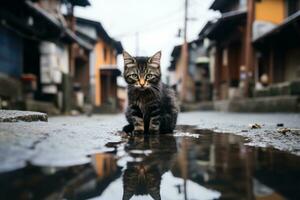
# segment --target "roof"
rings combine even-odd
[[[182,45],[176,45],[173,49],[171,53],[171,56],[174,57],[178,57],[179,56]]]
[[[300,11],[297,11],[297,12],[285,19],[283,22],[273,29],[267,32],[261,36],[257,38],[252,42],[255,44],[259,44],[268,43],[273,41],[277,41],[279,42],[281,40],[274,40],[274,38],[286,38],[285,42],[287,39],[291,40],[296,39],[293,41],[299,41],[299,35],[300,15]],[[288,36],[288,38],[285,37]]]
[[[182,45],[178,45],[174,47],[171,53],[171,57],[172,57],[170,62],[170,66],[168,68],[169,71],[175,70],[177,59],[178,61],[181,51]],[[200,37],[197,39],[193,40],[189,42],[188,43],[188,48],[190,49],[194,44],[199,45],[203,43],[203,39],[204,38]]]
[[[92,50],[93,48],[93,44],[92,44],[88,42],[87,42],[80,37],[75,34],[74,32],[69,29],[66,29],[65,31],[66,37],[67,37],[73,41],[74,42],[78,43],[79,45],[87,50]]]
[[[90,0],[64,0],[65,2],[69,2],[73,5],[80,6],[84,7],[89,6],[91,5],[89,1]]]
[[[95,28],[97,32],[98,37],[99,37],[105,41],[110,44],[116,49],[118,54],[122,53],[123,52],[123,48],[121,42],[119,41],[117,41],[109,36],[109,35],[103,27],[101,23],[96,21],[91,20],[78,17],[76,19],[76,23],[79,24],[83,24],[91,26]]]
[[[174,57],[178,57],[180,54],[182,45],[180,44],[181,45],[176,45],[173,49],[171,53],[171,56]],[[203,40],[203,38],[200,38],[193,40],[189,42],[188,43],[188,48],[190,48],[193,44],[197,44],[196,45],[202,44]]]
[[[94,45],[95,43],[96,45],[97,40],[89,35],[87,34],[83,31],[79,29],[78,29],[75,31],[77,36],[81,38],[87,42]]]
[[[84,48],[88,50],[94,49],[92,48],[94,47],[90,44],[86,42],[77,36],[76,37],[75,33],[68,28],[63,26],[63,25],[57,18],[50,14],[42,8],[35,4],[30,1],[25,1],[25,5],[32,11],[37,15],[45,19],[56,29],[60,32],[59,36],[68,40],[72,42],[76,42],[77,43]]]
[[[45,10],[34,3],[30,1],[26,1],[24,2],[27,7],[36,14],[43,18],[47,19],[51,24],[60,29],[62,25],[61,24],[57,18],[50,14]]]
[[[201,30],[199,34],[198,35],[199,39],[200,38],[206,37],[207,34],[213,26],[214,24],[214,22],[212,21],[208,21]]]
[[[207,29],[205,33],[209,39],[215,39],[219,37],[220,36],[224,36],[224,33],[228,33],[229,30],[233,28],[231,27],[235,27],[240,24],[246,23],[247,11],[245,10],[237,10],[239,11],[234,11],[228,12],[222,15],[221,18],[220,18]]]
[[[174,71],[176,68],[176,63],[179,57],[182,45],[178,45],[174,47],[171,53],[171,57],[170,66],[168,67],[168,71]]]
[[[210,7],[208,8],[210,9],[217,10],[221,8],[219,7],[222,7],[226,2],[226,0],[214,0]]]
[[[214,0],[209,9],[221,11],[227,6],[230,4],[235,3],[236,3],[236,1],[230,0]]]

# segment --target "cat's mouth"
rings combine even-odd
[[[147,90],[148,89],[150,88],[147,86],[136,86],[137,89],[143,91]]]

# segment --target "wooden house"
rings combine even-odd
[[[256,4],[256,19],[255,17],[256,29],[254,31],[258,32],[253,39],[253,44],[255,48],[255,81],[256,85],[254,95],[257,96],[269,96],[300,95],[300,13],[300,0],[295,0],[291,1],[287,0],[280,0],[269,2],[271,1],[264,0]],[[270,9],[266,6],[272,6],[273,10]]]
[[[269,84],[299,79],[297,74],[299,63],[299,23],[299,12],[300,4],[298,0],[237,0],[231,1],[219,0],[215,0],[211,6],[211,9],[221,12],[221,16],[210,28],[205,35],[212,41],[209,49],[209,53],[214,62],[210,65],[214,70],[214,99],[218,100],[257,96],[253,90]]]
[[[72,84],[74,65],[76,57],[73,52],[74,50],[74,45],[86,52],[89,52],[92,46],[86,43],[76,36],[72,30],[70,25],[70,21],[64,17],[60,9],[64,3],[71,8],[75,6],[85,6],[89,5],[88,0],[77,1],[69,0],[64,1],[60,0],[55,0],[49,1],[43,0],[27,1],[23,0],[19,1],[15,0],[1,2],[0,17],[1,22],[0,29],[0,72],[19,83],[19,87],[15,91],[21,90],[22,95],[17,96],[6,93],[0,94],[1,98],[11,102],[17,102],[22,103],[22,107],[15,107],[16,104],[12,103],[8,108],[16,108],[43,111],[48,113],[54,111],[64,111],[68,112],[71,108]],[[9,81],[4,87],[9,88],[13,85]],[[67,15],[72,17],[73,13],[68,12]]]
[[[241,69],[244,69],[246,64],[246,55],[245,51],[247,39],[246,40],[247,34],[247,11],[245,1],[227,1],[215,0],[210,9],[220,11],[222,15],[218,20],[214,22],[206,33],[206,36],[212,41],[209,50],[210,55],[214,61],[211,66],[214,72],[214,100],[226,99],[241,96],[241,93],[239,89],[240,81],[240,75]]]
[[[171,54],[171,62],[168,68],[169,75],[168,78],[168,84],[174,88],[180,95],[182,92],[182,90],[185,90],[185,101],[192,103],[204,101],[209,101],[211,98],[211,90],[209,78],[209,62],[204,44],[204,40],[201,36],[199,38],[188,43],[188,72],[185,78],[187,82],[185,89],[182,85],[183,80],[181,68],[182,64],[182,45],[175,46]]]
[[[117,83],[117,77],[121,75],[121,71],[118,69],[117,62],[117,56],[122,53],[123,49],[121,43],[117,41],[110,37],[103,27],[100,22],[80,18],[76,18],[76,28],[77,34],[80,34],[87,39],[95,41],[95,46],[91,54],[90,73],[90,81],[91,87],[90,91],[91,95],[91,101],[95,108],[95,111],[104,112],[113,112],[118,110]]]

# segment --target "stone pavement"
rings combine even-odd
[[[187,113],[183,113],[179,116],[179,120],[178,124],[184,124],[195,125],[201,129],[211,129],[216,132],[225,133],[233,133],[239,135],[244,136],[249,139],[249,145],[264,147],[270,146],[275,148],[281,150],[287,151],[300,156],[300,114],[294,114],[272,113],[267,114],[265,113],[237,113],[215,112],[189,112]],[[258,123],[262,127],[258,129],[251,129],[248,125]],[[291,131],[285,133],[281,133],[277,130],[282,128],[286,128]],[[277,123],[282,125],[285,127],[277,127]]]
[[[99,115],[90,118],[85,116],[71,117],[53,117],[49,119],[49,122],[27,122],[5,123],[0,123],[0,157],[1,163],[0,168],[0,172],[9,171],[23,167],[28,163],[39,166],[69,166],[91,162],[90,161],[89,155],[106,150],[105,144],[109,142],[120,141],[121,137],[116,134],[125,122],[122,116]]]
[[[50,166],[60,167],[77,165],[90,162],[89,155],[108,150],[105,145],[109,142],[117,142],[121,140],[121,136],[118,132],[126,122],[123,114],[117,115],[97,115],[90,117],[82,116],[72,117],[68,116],[54,117],[49,118],[49,122],[16,122],[12,123],[0,122],[0,157],[1,163],[0,168],[0,172],[15,170],[24,167],[28,163],[39,166]],[[181,113],[179,116],[178,124],[189,125],[194,125],[201,129],[212,129],[216,132],[225,133],[233,133],[245,136],[249,138],[249,145],[266,146],[272,146],[278,149],[284,150],[300,156],[300,135],[299,131],[300,125],[300,114],[251,114],[229,113],[207,112],[191,112],[189,113]],[[284,134],[277,131],[277,126],[278,122],[285,126],[293,131]],[[257,123],[263,127],[259,129],[250,129],[247,125],[251,123]]]
[[[47,114],[38,112],[25,111],[13,110],[1,110],[0,108],[0,122],[11,122],[24,121],[28,122],[37,121],[47,121],[48,119],[48,118]]]

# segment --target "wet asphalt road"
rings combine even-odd
[[[140,134],[134,136],[125,134],[120,131],[125,122],[123,115],[96,115],[92,117],[81,116],[73,117],[51,117],[48,122],[24,122],[0,123],[0,199],[45,199],[52,200],[61,199],[138,200],[154,199],[155,200],[181,199],[198,200],[227,199],[299,199],[300,175],[300,147],[299,122],[300,116],[295,114],[244,114],[205,112],[181,113],[175,134],[145,136]],[[289,131],[277,132],[277,124]],[[254,124],[259,129],[251,129],[248,124]]]
[[[22,168],[28,164],[36,166],[61,167],[80,165],[91,162],[89,155],[107,151],[111,148],[104,146],[109,142],[118,142],[122,138],[119,132],[126,123],[123,115],[95,115],[91,117],[82,116],[70,117],[50,117],[48,122],[28,122],[0,123],[0,157],[1,163],[0,168],[0,172],[7,172]],[[300,114],[243,114],[229,113],[207,112],[180,113],[178,124],[185,125],[194,125],[199,129],[208,129],[221,133],[233,133],[247,137],[246,142],[250,145],[263,146],[271,146],[281,150],[287,151],[300,156],[300,134],[298,129],[300,128]],[[277,131],[277,124],[282,124],[293,131],[284,134]],[[181,130],[174,134],[193,137],[193,133]],[[250,129],[248,125],[252,123],[258,123],[262,127],[259,129]]]

